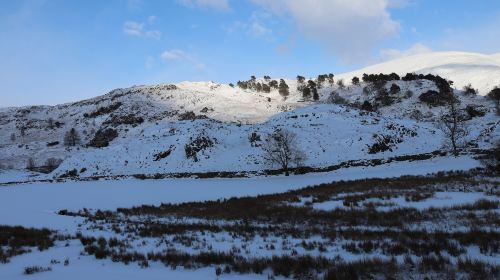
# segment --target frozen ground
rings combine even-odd
[[[195,270],[189,270],[180,268],[174,269],[168,268],[161,264],[153,264],[147,269],[141,269],[136,264],[124,265],[120,263],[115,263],[109,260],[99,261],[95,260],[93,256],[80,256],[81,246],[79,241],[74,241],[66,248],[63,243],[47,251],[31,253],[15,257],[7,264],[0,264],[0,279],[11,280],[21,279],[56,280],[65,280],[69,279],[78,280],[98,279],[109,280],[139,279],[158,280],[180,279],[195,280],[216,279],[215,271],[214,267],[202,268]],[[224,274],[219,279],[226,280],[267,279],[267,275],[261,275],[251,274],[247,275],[229,274]],[[50,266],[52,271],[44,272],[33,275],[23,275],[24,267],[33,265],[44,267]],[[54,265],[49,264],[53,259],[61,262]],[[64,260],[69,258],[69,266],[64,266]],[[283,279],[279,277],[275,279]]]
[[[468,204],[472,204],[477,201],[482,200],[488,200],[495,201],[500,200],[495,196],[491,196],[487,195],[483,192],[437,192],[430,197],[419,201],[407,201],[403,195],[388,199],[379,199],[377,198],[364,200],[364,203],[373,203],[387,205],[382,207],[378,207],[379,210],[384,211],[400,208],[414,208],[420,210],[425,210],[431,208],[441,208],[450,207]],[[342,196],[337,196],[333,200],[317,203],[313,203],[312,206],[314,209],[328,211],[336,209],[349,209],[350,207],[343,204]],[[303,203],[293,204],[297,206],[302,206],[308,201],[304,199]]]
[[[0,188],[0,224],[17,225],[28,227],[45,227],[56,230],[61,234],[74,234],[80,230],[85,234],[111,236],[105,231],[93,231],[81,226],[85,218],[56,215],[60,209],[79,210],[84,208],[106,210],[114,210],[118,207],[129,207],[143,204],[178,203],[183,202],[213,200],[221,198],[252,196],[263,194],[278,193],[311,185],[342,180],[350,180],[374,177],[394,177],[402,175],[422,175],[433,172],[452,170],[466,170],[477,166],[478,162],[468,157],[446,157],[426,161],[394,163],[384,166],[342,169],[335,172],[286,177],[282,176],[235,179],[178,179],[156,180],[127,180],[80,182],[20,184]],[[215,278],[215,267],[211,266],[194,270],[187,270],[180,268],[174,270],[159,263],[152,262],[148,269],[140,269],[136,262],[126,265],[106,260],[96,260],[93,256],[81,255],[82,247],[78,240],[56,242],[56,246],[46,251],[40,252],[34,249],[33,253],[13,257],[9,264],[0,264],[0,279],[90,279],[206,279]],[[51,267],[52,271],[40,273],[30,276],[22,275],[24,268],[32,265]],[[247,275],[223,274],[220,279],[266,279],[268,272],[260,275],[252,274]],[[213,241],[214,246],[230,247],[232,241],[237,245],[241,242],[226,240],[217,235]],[[338,247],[336,253],[341,253],[347,258],[358,258]],[[269,241],[260,239],[262,247]],[[70,260],[68,267],[63,264],[66,259]],[[254,246],[255,252],[263,251]],[[310,252],[303,249],[298,251],[304,253]],[[300,240],[290,241],[300,244]]]
[[[335,172],[312,174],[297,176],[279,176],[238,179],[191,179],[137,180],[133,179],[91,182],[40,183],[16,185],[5,187],[0,187],[0,208],[0,224],[45,227],[62,230],[72,228],[73,222],[68,223],[68,218],[53,214],[62,209],[78,210],[84,208],[107,210],[113,210],[119,207],[128,207],[145,204],[176,203],[194,201],[215,200],[221,198],[252,196],[263,194],[277,193],[306,186],[341,180],[350,180],[375,177],[380,178],[407,175],[422,175],[439,171],[460,170],[466,170],[476,167],[479,163],[469,157],[446,157],[424,161],[395,163],[373,167],[359,167],[339,170]],[[14,213],[8,209],[17,209]]]

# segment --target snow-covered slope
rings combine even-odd
[[[339,75],[337,76],[348,80],[355,76],[361,77],[363,73],[372,74],[384,73],[388,74],[393,72],[402,75],[409,73],[418,73],[439,75],[454,82],[455,87],[460,88],[470,83],[474,88],[478,89],[480,95],[485,95],[494,87],[500,85],[500,54],[487,55],[485,54],[460,52],[432,52],[405,57],[374,65],[352,72]]]
[[[71,170],[77,170],[80,177],[112,175],[183,173],[222,171],[256,171],[273,168],[263,158],[262,143],[269,134],[278,129],[289,130],[297,135],[298,145],[308,157],[304,164],[310,167],[326,167],[352,160],[366,160],[427,153],[444,148],[445,137],[437,122],[446,107],[426,105],[418,97],[425,92],[438,89],[432,80],[390,81],[385,86],[387,91],[396,84],[400,90],[396,93],[391,93],[392,105],[378,105],[376,89],[365,83],[345,87],[329,81],[319,83],[318,100],[304,99],[296,80],[286,80],[290,91],[285,99],[275,87],[268,92],[209,82],[185,82],[174,85],[165,84],[118,89],[102,96],[78,102],[54,106],[37,106],[0,109],[0,169],[23,170],[31,158],[35,166],[43,166],[48,158],[64,160],[59,168],[43,178],[60,176]],[[493,58],[498,59],[500,55],[489,56],[459,53],[437,53],[411,57],[370,67],[358,72],[335,76],[336,80],[354,75],[361,77],[362,73],[421,72],[449,68],[456,78],[460,71],[465,79],[460,81],[450,76],[446,77],[455,80],[455,86],[461,82],[479,87],[474,81],[482,81],[488,77],[482,86],[490,87],[489,80],[500,79],[492,74],[500,70]],[[482,96],[465,95],[462,90],[454,90],[464,112],[467,107],[478,114],[467,121],[470,132],[464,140],[471,147],[488,148],[500,138],[500,120],[496,114],[493,102]],[[89,145],[99,132],[111,130],[117,135],[102,147]],[[73,128],[81,138],[77,146],[64,146],[65,134]],[[370,151],[370,147],[385,137],[391,139],[390,148],[379,152]],[[365,101],[376,106],[376,112],[368,112],[359,108]],[[203,146],[194,157],[186,150],[193,146]],[[270,77],[266,79],[255,79],[251,83],[272,84]],[[249,140],[252,134],[261,140],[254,142]]]

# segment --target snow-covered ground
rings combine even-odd
[[[429,198],[424,199],[420,201],[407,201],[404,196],[400,196],[389,199],[380,199],[376,198],[363,200],[363,203],[380,203],[388,205],[388,206],[377,207],[378,210],[386,210],[384,211],[400,208],[414,208],[419,210],[423,210],[431,208],[441,208],[457,206],[476,203],[476,201],[483,200],[498,201],[500,198],[491,195],[487,195],[483,192],[437,192]],[[342,198],[318,203],[313,203],[312,206],[314,209],[328,211],[336,209],[347,209],[351,206],[344,206]],[[299,206],[303,205],[303,203],[295,205]]]
[[[74,210],[87,209],[114,210],[118,207],[129,207],[144,204],[177,203],[195,201],[215,200],[221,198],[249,196],[282,192],[307,186],[334,181],[378,177],[383,178],[404,175],[424,175],[432,172],[454,170],[467,170],[478,166],[478,162],[467,156],[457,158],[453,157],[442,157],[424,161],[408,162],[397,162],[382,166],[341,169],[335,172],[310,174],[295,176],[281,176],[232,179],[204,179],[122,180],[52,183],[33,183],[13,185],[0,188],[0,224],[19,225],[30,227],[45,227],[56,230],[61,234],[73,235],[78,231],[82,231],[83,218],[57,215],[58,211],[64,209]],[[215,267],[211,266],[194,270],[180,267],[174,270],[159,263],[151,262],[149,268],[141,269],[136,262],[127,265],[106,260],[97,260],[92,256],[81,255],[82,247],[78,240],[56,242],[56,246],[40,253],[36,249],[31,253],[13,257],[9,264],[0,264],[0,279],[25,279],[29,277],[35,279],[86,279],[90,277],[98,279],[134,279],[138,278],[151,279],[204,279],[215,278]],[[235,246],[239,246],[241,241],[233,241],[223,234],[217,234],[211,242],[215,249],[228,250]],[[259,249],[273,241],[277,247],[276,253],[280,252],[281,238],[254,238],[251,251],[260,254],[270,254]],[[250,274],[224,274],[218,279],[267,279],[268,272],[260,275]],[[360,258],[340,248],[344,242],[337,245],[328,255],[341,254],[345,260],[355,260]],[[28,276],[22,274],[25,267],[34,265],[49,268],[53,270]],[[145,250],[153,246],[154,241],[137,240],[138,248]],[[84,234],[112,236],[104,231],[96,231],[84,230]],[[289,239],[290,246],[301,246],[302,239],[295,240]],[[301,254],[320,254],[297,248]],[[63,263],[66,259],[70,262],[66,267]],[[378,256],[376,253],[365,256]],[[145,241],[151,245],[143,246]]]
[[[66,247],[64,243],[59,245],[55,248],[41,252],[36,251],[32,253],[15,257],[7,264],[0,264],[0,279],[13,280],[20,279],[24,280],[29,279],[50,280],[59,279],[63,280],[67,279],[82,280],[94,279],[111,280],[136,279],[149,279],[154,280],[177,279],[195,280],[216,279],[215,268],[211,267],[192,270],[180,268],[174,269],[165,266],[159,263],[153,263],[146,269],[142,269],[136,264],[125,265],[121,263],[115,263],[110,260],[104,260],[98,261],[92,256],[82,256],[80,242],[77,240],[70,243],[70,246]],[[268,279],[266,275],[262,275],[250,274],[246,275],[232,274],[224,274],[217,279],[227,280]],[[39,273],[32,275],[24,275],[23,272],[26,266],[32,266],[51,267],[51,271]],[[65,267],[63,263],[67,258],[69,261],[69,265]],[[53,260],[61,262],[55,265],[50,263]],[[275,279],[283,279],[280,276]]]
[[[440,171],[467,170],[478,166],[479,162],[469,157],[445,157],[426,161],[408,162],[397,162],[382,166],[368,167],[356,167],[339,170],[335,172],[310,174],[294,176],[280,176],[231,179],[176,179],[154,180],[137,180],[133,179],[102,181],[54,183],[39,183],[15,185],[0,188],[0,224],[19,225],[30,227],[47,227],[60,230],[74,229],[75,223],[70,218],[54,214],[62,209],[77,210],[84,208],[107,210],[114,210],[119,207],[130,207],[144,204],[177,203],[193,201],[216,200],[222,198],[249,196],[284,192],[288,190],[301,188],[306,186],[342,180],[352,180],[366,178],[376,178],[395,177],[403,175],[423,175]],[[13,213],[10,209],[16,209]]]
[[[365,73],[370,74],[389,73],[393,72],[402,75],[409,73],[418,73],[439,75],[446,79],[453,81],[456,88],[462,88],[470,83],[474,88],[478,89],[480,95],[485,95],[496,86],[500,86],[500,53],[489,55],[485,54],[461,52],[432,52],[409,56],[370,66],[348,73],[338,75],[338,77],[349,81],[352,77],[356,76],[360,78]]]
[[[422,93],[437,89],[433,82],[426,80],[387,82],[387,90],[394,84],[399,86],[400,92],[394,96],[395,103],[370,113],[354,108],[365,101],[375,103],[375,92],[363,92],[367,84],[351,85],[350,76],[364,73],[397,72],[437,73],[455,81],[455,94],[460,100],[462,109],[469,105],[485,114],[466,121],[470,133],[463,141],[488,150],[500,137],[500,121],[496,115],[493,102],[482,96],[465,96],[461,84],[471,82],[473,87],[481,89],[480,94],[498,83],[498,57],[463,53],[431,53],[389,62],[363,69],[355,73],[334,76],[335,82],[344,77],[345,87],[327,81],[320,84],[318,101],[305,100],[296,80],[286,80],[291,94],[284,99],[275,88],[267,92],[210,82],[185,82],[174,85],[165,84],[118,89],[99,97],[74,103],[51,106],[37,106],[0,109],[0,169],[25,169],[31,157],[36,166],[43,166],[48,158],[65,160],[52,174],[40,176],[36,179],[53,178],[75,169],[80,177],[144,174],[225,171],[229,172],[250,171],[279,168],[264,162],[260,146],[269,133],[279,128],[289,130],[297,134],[299,146],[307,156],[306,166],[325,167],[351,160],[362,160],[424,153],[444,149],[446,140],[437,122],[440,115],[447,109],[442,106],[429,106],[418,99]],[[118,137],[110,142],[108,147],[96,148],[86,146],[99,130],[107,128],[116,129]],[[187,157],[185,148],[199,137],[209,137],[214,145],[199,152],[197,161]],[[377,135],[391,136],[396,141],[390,150],[371,155],[368,148],[375,143]],[[64,146],[64,135],[73,127],[81,137],[80,145],[69,147]],[[331,104],[331,94],[334,90],[352,106]],[[459,69],[446,76],[447,71],[433,71],[451,66]],[[257,78],[252,83],[269,84],[272,80]],[[255,132],[261,141],[251,143],[248,138]],[[0,181],[8,181],[8,177],[0,177]]]

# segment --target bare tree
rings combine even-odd
[[[25,143],[26,129],[26,128],[23,124],[20,128],[20,133],[22,140],[23,145]]]
[[[500,174],[500,141],[497,141],[494,147],[485,155],[481,158],[481,161],[484,167],[488,170],[495,173],[496,174]]]
[[[298,148],[296,135],[292,132],[285,130],[278,130],[268,136],[262,147],[264,151],[264,159],[272,165],[277,165],[281,167],[284,171],[286,176],[290,175],[289,174],[289,167],[294,164],[294,165],[298,166],[303,163],[306,158],[305,154]]]
[[[12,133],[10,136],[10,138],[11,142],[15,142],[16,141],[16,137],[15,133]]]
[[[64,138],[64,145],[67,146],[75,146],[79,144],[80,142],[80,137],[78,133],[75,128],[71,128],[71,130],[67,132]]]
[[[497,115],[500,115],[500,89],[498,86],[493,89],[487,94],[487,97],[495,102],[496,109],[497,113]]]
[[[53,158],[48,158],[45,162],[45,164],[44,169],[45,169],[47,173],[49,173],[55,170],[62,162],[62,160],[61,159]]]
[[[30,157],[31,158],[28,158],[26,169],[30,170],[34,170],[36,168],[35,164],[34,159]]]
[[[466,118],[461,113],[459,109],[459,102],[456,98],[452,97],[448,102],[448,112],[441,114],[440,121],[440,126],[451,145],[453,153],[456,157],[458,154],[458,149],[461,141],[468,133],[465,123]]]

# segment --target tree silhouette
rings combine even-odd
[[[268,136],[262,147],[264,151],[264,159],[272,165],[277,165],[281,167],[287,177],[289,174],[289,168],[293,163],[297,166],[303,163],[306,158],[305,154],[298,148],[297,140],[297,136],[292,132],[285,130],[278,130]]]

